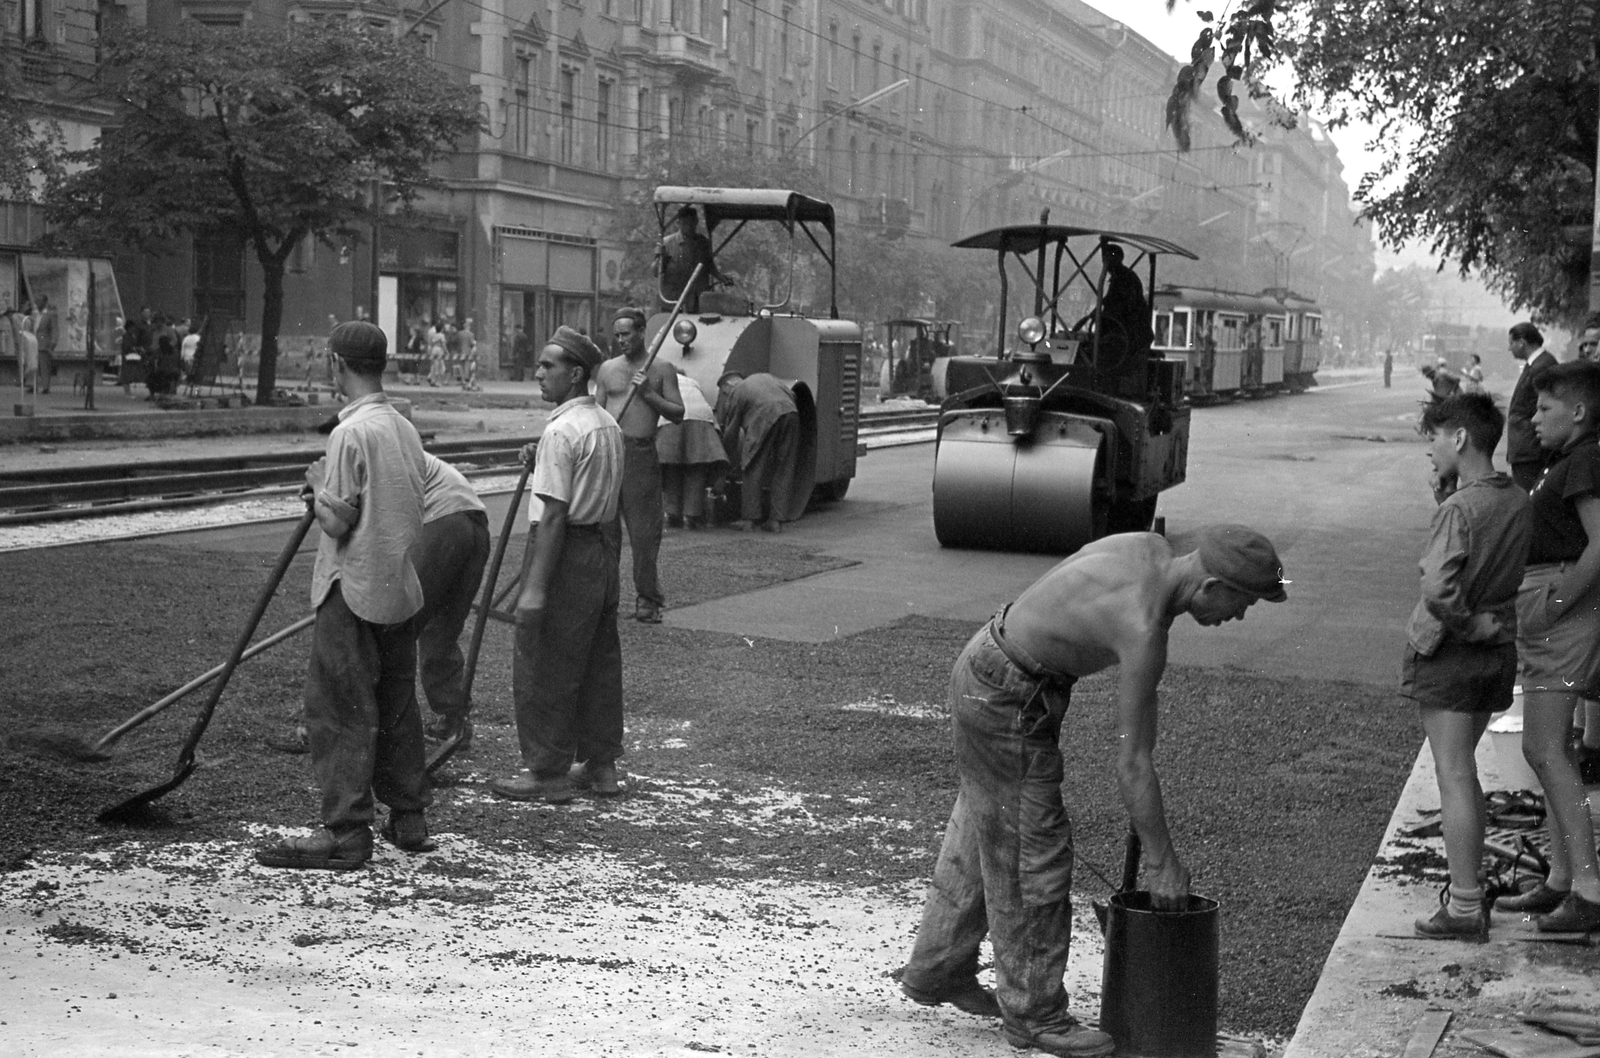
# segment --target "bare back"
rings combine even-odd
[[[642,353],[637,362],[626,356],[615,357],[604,362],[595,374],[597,401],[617,419],[625,437],[646,439],[656,437],[659,419],[658,412],[637,395],[623,414],[623,405],[627,403],[632,378],[644,361]],[[655,393],[681,405],[682,401],[678,388],[676,372],[667,364],[654,361],[647,370],[645,386]]]
[[[1090,543],[1052,569],[1022,593],[1009,609],[1005,623],[1006,635],[1046,668],[1082,677],[1119,663],[1148,664],[1157,659],[1164,668],[1165,646],[1172,619],[1168,612],[1171,597],[1170,572],[1174,557],[1170,544],[1158,534],[1119,534]],[[1160,668],[1152,676],[1159,680]]]

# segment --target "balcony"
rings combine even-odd
[[[716,61],[713,47],[710,43],[692,35],[663,26],[664,31],[656,35],[653,56],[660,63],[677,67],[688,73],[706,77],[715,77],[722,74],[722,68]]]

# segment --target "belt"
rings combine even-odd
[[[993,618],[989,626],[989,632],[996,645],[1010,662],[1031,679],[1063,688],[1069,688],[1076,682],[1077,676],[1048,669],[1038,663],[1019,645],[1009,640],[1004,633],[1004,618],[1011,604],[1007,604]]]
[[[624,436],[625,445],[630,445],[640,447],[648,446],[653,447],[656,443],[655,437],[643,438]]]

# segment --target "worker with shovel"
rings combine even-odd
[[[336,389],[349,398],[329,439],[327,455],[307,471],[316,519],[323,533],[312,577],[312,602],[317,614],[303,700],[313,772],[322,793],[322,828],[308,837],[291,838],[256,853],[258,862],[269,867],[345,870],[361,867],[371,857],[375,794],[391,808],[384,835],[402,849],[421,852],[431,847],[423,812],[432,800],[425,770],[422,724],[412,696],[417,668],[413,619],[423,606],[423,590],[410,554],[423,534],[424,454],[418,431],[392,406],[381,384],[388,342],[382,330],[363,320],[335,326],[329,339]]]
[[[1171,840],[1152,756],[1157,727],[1156,689],[1165,668],[1170,626],[1185,612],[1207,627],[1238,619],[1256,602],[1285,600],[1281,564],[1270,541],[1244,526],[1224,525],[1199,530],[1195,550],[1180,555],[1157,533],[1120,534],[1095,541],[1049,571],[973,636],[955,666],[948,689],[960,788],[933,877],[912,956],[900,975],[902,991],[921,1005],[950,1004],[970,1013],[999,1018],[1012,1046],[1086,1058],[1112,1053],[1112,1036],[1082,1026],[1069,1014],[1063,980],[1070,945],[1072,846],[1070,821],[1062,802],[1063,762],[1057,741],[1075,680],[1118,664],[1117,714],[1119,747],[1115,770],[1122,798],[1147,855],[1149,892],[1156,910],[1187,910],[1190,880]],[[978,983],[979,946],[986,932],[992,938],[998,995]]]

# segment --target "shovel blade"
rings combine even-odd
[[[101,811],[97,816],[97,821],[103,824],[127,823],[136,820],[143,809],[183,783],[195,769],[197,763],[192,758],[183,762],[171,778],[159,785],[146,790]]]

